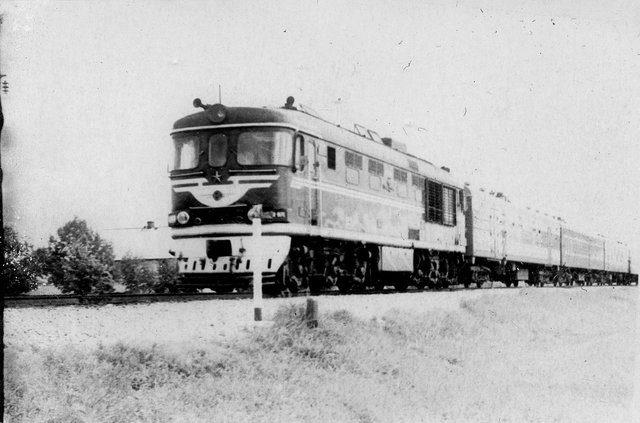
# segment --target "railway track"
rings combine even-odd
[[[4,306],[8,308],[19,307],[36,307],[53,306],[84,305],[88,306],[95,305],[105,305],[110,304],[114,305],[125,304],[149,303],[162,302],[180,302],[210,300],[212,299],[225,300],[242,299],[251,298],[251,293],[245,293],[222,294],[212,293],[166,293],[144,294],[112,293],[114,294],[94,295],[37,295],[4,297]]]
[[[111,305],[165,302],[180,302],[214,300],[239,300],[252,298],[252,292],[248,290],[239,292],[220,294],[214,292],[198,293],[165,293],[143,294],[117,293],[98,295],[38,295],[10,296],[4,298],[4,307],[9,308],[81,305],[88,306],[113,304]],[[308,292],[288,293],[288,297],[355,295],[373,295],[398,293],[397,289],[376,290],[354,291],[347,293],[336,291],[324,291],[312,294]],[[465,288],[453,286],[439,291],[452,291]],[[413,293],[424,292],[424,290],[408,289],[404,292]],[[265,298],[273,298],[266,295]]]
[[[84,306],[136,304],[164,302],[181,302],[215,300],[239,300],[252,298],[252,292],[248,290],[240,292],[220,294],[214,292],[196,293],[165,293],[143,294],[117,293],[98,295],[32,295],[4,297],[4,308],[33,307],[64,306],[77,305]],[[399,293],[394,289],[387,288],[383,290],[375,290],[353,291],[349,293],[344,293],[337,291],[323,291],[318,293],[310,294],[308,292],[288,293],[288,297],[355,295],[378,295]],[[410,288],[402,292],[411,293],[453,291],[468,289],[459,284],[447,288],[439,289],[422,290]],[[494,286],[488,284],[482,288],[468,288],[472,289],[518,289],[516,288],[508,288],[503,285]],[[566,289],[579,288],[579,285],[561,287]]]

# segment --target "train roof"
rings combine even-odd
[[[269,108],[241,107],[226,107],[227,115],[222,124],[228,125],[258,123],[291,123],[294,119],[286,114],[291,112],[290,110]],[[182,118],[176,121],[173,126],[174,130],[190,128],[195,127],[212,126],[212,121],[210,120],[206,111],[201,111]]]
[[[224,107],[225,113],[225,120],[214,124],[210,118],[210,108],[223,106],[215,105],[204,111],[186,116],[176,121],[173,126],[173,132],[193,128],[212,128],[223,125],[274,124],[282,124],[339,146],[351,149],[364,156],[388,163],[394,166],[459,188],[463,188],[463,183],[452,175],[448,169],[440,168],[424,159],[384,144],[371,138],[364,136],[304,111],[290,108]]]

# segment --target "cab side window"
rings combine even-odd
[[[295,158],[294,165],[298,170],[302,170],[304,167],[306,158],[305,153],[305,140],[303,136],[299,135],[295,137]]]
[[[330,169],[335,170],[336,168],[336,151],[334,147],[327,146],[327,167]]]

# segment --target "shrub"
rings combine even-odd
[[[15,295],[28,292],[36,288],[38,283],[38,278],[43,275],[42,264],[33,250],[33,246],[26,242],[21,242],[17,233],[12,227],[4,227],[4,254],[5,258],[2,268],[2,279],[4,283],[5,294],[10,295]]]
[[[133,292],[137,293],[144,292],[151,292],[153,287],[157,284],[157,274],[154,270],[147,267],[142,259],[129,253],[127,253],[120,262],[119,275],[120,282],[126,287],[127,292]]]
[[[157,268],[151,266],[140,257],[127,253],[120,262],[118,274],[118,278],[122,284],[126,287],[128,292],[165,292],[172,289],[175,285],[178,277],[176,264],[169,260],[161,260]]]
[[[50,281],[64,293],[72,293],[81,295],[112,292],[114,282],[112,276],[114,259],[113,248],[111,244],[100,237],[98,233],[89,228],[86,222],[76,217],[57,230],[58,238],[50,237],[49,246],[45,254],[46,268]]]
[[[164,292],[168,290],[170,291],[174,289],[178,281],[178,266],[176,261],[171,259],[167,260],[162,260],[158,268],[158,277],[157,284],[154,288],[155,292]]]

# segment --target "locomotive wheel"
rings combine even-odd
[[[383,291],[385,286],[384,280],[383,282],[379,277],[375,279],[373,285],[375,290],[379,291]]]
[[[428,285],[430,289],[434,289],[439,288],[439,273],[435,270],[431,270],[428,276],[428,280],[427,285]]]
[[[406,291],[408,284],[408,280],[404,277],[400,276],[394,283],[394,286],[396,290],[402,292]]]
[[[290,292],[293,293],[297,293],[298,291],[298,285],[295,279],[296,278],[288,278],[287,281],[286,285]]]
[[[226,294],[231,293],[234,289],[234,287],[232,286],[218,286],[220,287],[215,287],[213,290],[218,294]]]
[[[321,275],[312,275],[309,281],[309,289],[311,293],[319,293],[322,289],[324,282],[324,277]]]
[[[338,288],[340,292],[345,293],[350,292],[352,287],[351,278],[352,277],[348,276],[342,275],[343,276],[338,276],[337,283]]]
[[[265,296],[274,297],[280,297],[284,296],[285,293],[280,284],[271,284],[267,285],[263,285],[263,293]]]
[[[195,287],[188,286],[186,287],[179,287],[178,292],[187,293],[194,293],[198,292],[198,289]]]

